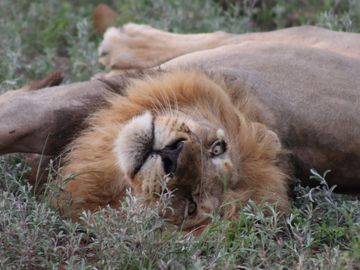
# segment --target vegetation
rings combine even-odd
[[[322,175],[312,170],[312,176],[319,180],[320,186],[312,189],[296,185],[293,206],[289,214],[280,217],[269,205],[259,205],[249,202],[237,221],[221,221],[215,213],[213,224],[198,238],[177,232],[159,217],[156,208],[143,208],[135,198],[129,195],[121,210],[106,209],[97,214],[83,213],[84,224],[80,225],[61,218],[57,212],[47,204],[46,195],[52,190],[50,184],[43,195],[35,196],[32,187],[28,184],[25,176],[28,169],[19,155],[0,156],[0,269],[235,269],[360,269],[360,203],[355,197],[333,194],[333,188],[328,187]],[[0,93],[20,87],[28,80],[41,78],[53,70],[64,70],[66,83],[88,79],[102,68],[97,63],[97,47],[101,37],[95,33],[91,21],[91,14],[98,1],[50,1],[2,0],[0,6]],[[232,32],[262,31],[303,24],[317,24],[331,29],[356,32],[360,30],[360,2],[355,0],[307,0],[299,1],[271,0],[217,1],[195,0],[191,1],[169,0],[129,0],[115,1],[107,0],[102,2],[111,5],[121,13],[119,24],[129,21],[148,23],[156,27],[177,32],[197,32],[221,30]],[[270,214],[264,217],[264,210]]]

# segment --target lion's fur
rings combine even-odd
[[[64,188],[69,194],[72,201],[71,210],[75,211],[71,216],[76,216],[80,209],[96,210],[100,206],[104,206],[108,204],[116,206],[123,195],[126,188],[130,187],[139,190],[136,184],[132,184],[119,169],[114,154],[114,144],[122,125],[145,111],[156,112],[163,110],[178,110],[190,115],[194,114],[201,115],[218,126],[223,128],[230,138],[235,138],[237,142],[232,142],[230,147],[234,152],[235,161],[234,168],[239,176],[224,194],[224,201],[231,201],[222,214],[228,218],[236,216],[238,206],[250,199],[258,202],[267,201],[275,204],[284,211],[288,206],[287,189],[287,175],[280,163],[279,157],[283,151],[275,134],[264,126],[254,112],[254,108],[258,108],[256,101],[245,94],[238,95],[238,99],[232,100],[228,95],[225,87],[219,79],[217,83],[198,71],[176,71],[153,76],[140,80],[134,80],[127,90],[126,96],[115,96],[109,99],[110,105],[92,116],[89,120],[91,127],[83,132],[69,147],[69,153],[63,171],[64,178],[70,174],[75,174],[74,179],[67,183]],[[190,168],[200,166],[199,164],[186,164]],[[59,201],[66,199],[68,195],[63,195]],[[63,211],[68,212],[62,201]]]

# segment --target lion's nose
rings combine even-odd
[[[161,157],[163,164],[165,173],[167,174],[175,172],[177,165],[177,161],[180,153],[183,148],[184,144],[184,140],[177,140],[177,141],[171,144],[160,150],[156,151],[157,154]]]

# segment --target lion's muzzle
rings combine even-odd
[[[182,140],[178,140],[160,150],[153,150],[153,154],[158,154],[161,158],[163,163],[165,174],[167,174],[174,173],[177,167],[177,162],[179,155],[182,150],[184,145],[184,141]]]

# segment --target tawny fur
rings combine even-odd
[[[213,124],[222,128],[229,139],[232,160],[232,167],[227,168],[236,176],[226,189],[221,187],[219,198],[208,198],[208,200],[216,199],[227,206],[222,208],[222,215],[226,218],[234,218],[238,215],[239,206],[251,199],[257,202],[271,202],[281,210],[286,210],[288,206],[287,185],[288,178],[284,169],[280,164],[280,156],[283,150],[276,135],[262,124],[257,114],[259,107],[255,100],[238,90],[237,98],[227,95],[232,91],[225,89],[219,78],[216,82],[206,76],[196,71],[174,71],[134,81],[127,89],[127,96],[115,96],[109,99],[109,106],[93,115],[88,121],[90,125],[68,148],[68,153],[62,173],[63,180],[71,175],[71,179],[64,187],[64,192],[59,198],[58,203],[64,214],[76,218],[82,209],[93,211],[106,205],[117,206],[124,195],[125,189],[129,187],[142,191],[138,188],[139,183],[131,182],[119,168],[114,152],[115,143],[120,129],[123,124],[147,111],[157,114],[163,109],[178,111],[190,116],[200,115]],[[190,168],[200,166],[200,164],[185,164]],[[207,182],[210,190],[212,181],[209,176]],[[210,211],[215,209],[206,209]]]

